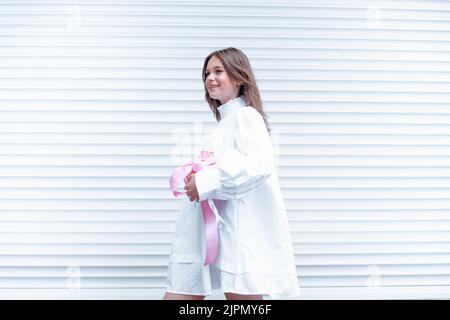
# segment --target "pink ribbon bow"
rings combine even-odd
[[[204,265],[207,265],[215,262],[218,251],[218,222],[223,221],[219,215],[212,199],[200,201],[203,214],[203,218],[205,223],[207,247],[207,250]],[[183,184],[184,180],[189,174],[198,172],[205,167],[216,163],[216,161],[213,157],[213,152],[207,151],[201,151],[198,157],[192,161],[185,164],[180,167],[177,167],[172,173],[170,179],[170,187],[175,197],[183,196],[186,192]]]

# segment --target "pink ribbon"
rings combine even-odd
[[[204,265],[207,265],[215,262],[218,251],[218,243],[219,239],[218,234],[218,221],[223,221],[219,215],[211,198],[206,200],[200,201],[205,225],[207,249]],[[216,163],[216,161],[213,157],[213,152],[207,151],[201,151],[198,157],[192,161],[185,164],[180,167],[177,167],[172,173],[170,179],[170,187],[175,197],[183,196],[186,192],[184,188],[184,180],[189,174],[198,172],[205,167]]]

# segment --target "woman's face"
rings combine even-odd
[[[220,100],[222,104],[223,104],[232,99],[237,97],[239,92],[239,85],[235,82],[231,80],[224,67],[220,60],[214,56],[209,59],[205,73],[206,78],[205,83],[208,92],[210,97],[217,100]]]

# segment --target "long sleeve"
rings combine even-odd
[[[220,199],[224,200],[241,198],[245,196],[262,185],[265,180],[270,176],[274,169],[272,145],[263,118],[259,112],[252,107],[246,107],[236,113],[236,118],[237,124],[234,133],[234,140],[236,148],[227,150],[217,159],[218,163],[214,165],[206,167],[195,174],[195,179],[200,201],[208,199]]]

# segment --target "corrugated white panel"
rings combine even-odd
[[[200,72],[204,57],[212,50],[229,46],[241,48],[251,60],[271,122],[281,185],[289,214],[303,299],[354,298],[450,298],[450,26],[450,4],[445,1],[232,1],[216,3],[209,1],[40,1],[1,1],[0,6],[0,298],[118,298],[160,299],[163,294],[171,241],[179,202],[169,194],[167,177],[180,158],[193,150],[199,134],[215,124],[204,98]]]

